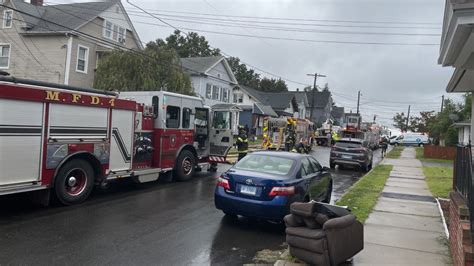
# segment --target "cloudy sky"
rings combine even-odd
[[[207,38],[211,46],[219,48],[226,54],[238,57],[244,62],[286,80],[291,90],[313,84],[313,80],[306,73],[322,73],[328,77],[318,79],[318,86],[328,83],[337,104],[355,112],[357,102],[357,90],[361,91],[361,110],[366,120],[372,119],[373,115],[378,115],[378,121],[389,125],[395,112],[405,111],[411,103],[412,114],[424,110],[439,110],[442,96],[452,72],[452,68],[443,68],[437,64],[440,37],[445,0],[243,0],[129,0],[134,4],[145,9],[169,24],[185,31],[196,31]],[[159,38],[165,38],[175,30],[122,0],[143,42],[147,42]],[[459,99],[459,95],[448,95]],[[263,76],[273,77],[263,72]]]

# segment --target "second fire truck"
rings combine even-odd
[[[84,201],[90,194],[95,184],[104,184],[115,179],[131,178],[140,183],[154,181],[164,174],[171,173],[179,181],[189,180],[197,169],[224,161],[227,154],[232,145],[231,111],[222,109],[214,111],[204,105],[201,98],[160,91],[114,93],[0,76],[0,195],[29,192],[46,203],[51,193],[62,203],[68,205]]]

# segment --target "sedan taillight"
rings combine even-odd
[[[230,190],[229,180],[222,177],[219,177],[218,180],[217,185],[218,187],[222,187],[226,190]]]
[[[293,186],[289,186],[291,187],[273,187],[269,194],[270,197],[279,196],[289,196],[295,194],[295,187]]]

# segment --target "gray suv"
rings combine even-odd
[[[373,152],[368,146],[368,142],[360,139],[344,138],[335,143],[331,150],[330,157],[330,168],[334,169],[336,165],[346,165],[357,166],[361,167],[364,171],[368,172],[372,168],[373,158]]]

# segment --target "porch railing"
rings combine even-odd
[[[463,146],[458,145],[456,149],[456,155],[454,167],[453,179],[453,189],[462,195],[466,201],[469,209],[470,218],[471,236],[474,232],[474,198],[473,179],[472,156],[471,145]]]

